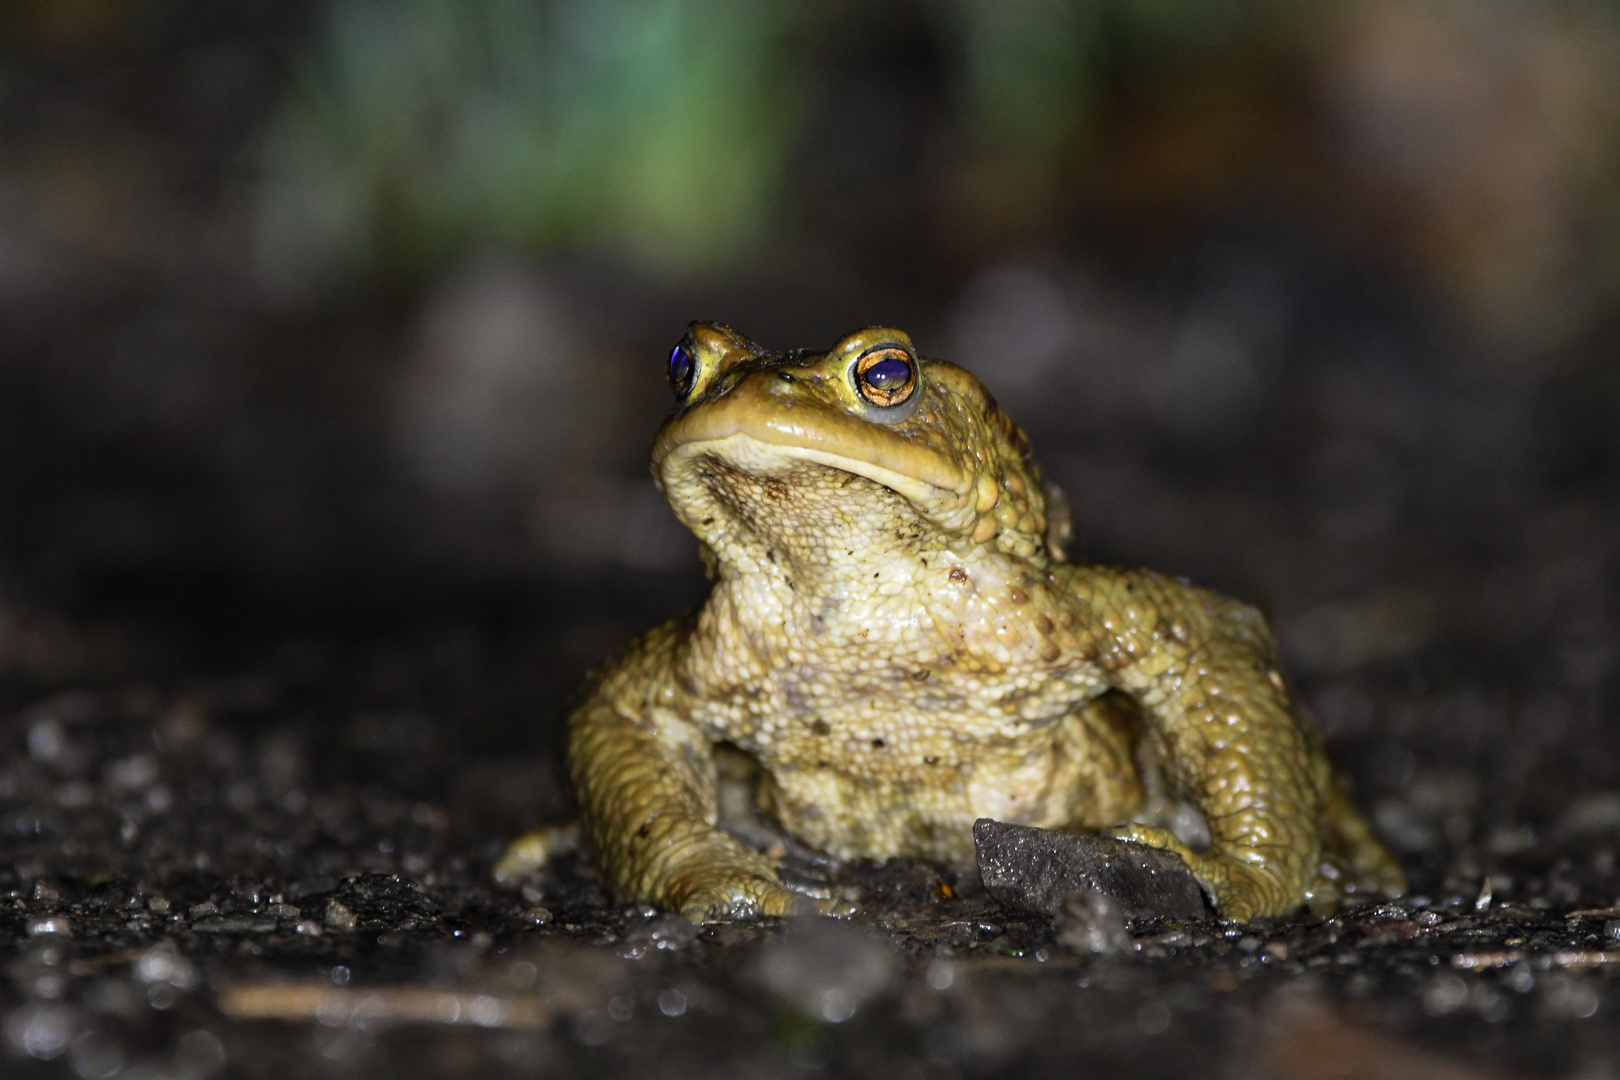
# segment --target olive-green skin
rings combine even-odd
[[[771,860],[719,830],[714,746],[731,743],[762,766],[758,803],[789,835],[840,858],[914,857],[960,866],[973,863],[972,823],[980,817],[1117,836],[1179,853],[1209,892],[1223,917],[1242,920],[1331,905],[1348,889],[1400,892],[1401,872],[1348,801],[1289,693],[1266,622],[1254,608],[1153,572],[1080,565],[1066,561],[1067,516],[1033,461],[1026,438],[973,376],[949,363],[918,358],[905,333],[877,327],[853,334],[825,353],[768,354],[726,327],[693,324],[687,340],[696,375],[653,442],[651,471],[679,517],[698,536],[714,587],[703,607],[643,634],[595,674],[570,724],[570,773],[604,876],[618,894],[708,920],[799,911],[815,905],[781,883]],[[876,347],[904,350],[920,382],[900,406],[876,407],[862,396],[856,362]],[[1198,852],[1155,822],[1178,799],[1201,810],[1211,842]]]

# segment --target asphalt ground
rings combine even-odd
[[[1579,828],[1514,848],[1500,819],[1490,840],[1442,823],[1424,850],[1403,849],[1415,890],[1407,899],[1270,925],[1147,922],[1101,938],[1069,915],[1055,920],[998,906],[973,880],[915,863],[808,867],[861,904],[858,918],[704,925],[612,901],[584,857],[567,856],[517,890],[495,884],[490,867],[516,831],[570,816],[557,755],[545,744],[492,752],[472,734],[500,670],[532,668],[546,641],[522,629],[477,650],[463,625],[346,642],[286,640],[232,674],[34,680],[14,675],[5,687],[0,933],[5,935],[5,1074],[95,1077],[476,1076],[832,1076],[1601,1077],[1619,1060],[1620,877]],[[1376,820],[1422,822],[1435,786],[1409,776],[1377,793]]]

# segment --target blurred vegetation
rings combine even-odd
[[[1339,232],[1334,244],[1384,249],[1433,279],[1464,318],[1521,353],[1566,343],[1620,294],[1613,207],[1620,198],[1620,113],[1612,92],[1620,66],[1620,31],[1609,5],[1583,0],[1501,6],[1370,0],[1308,6],[1261,0],[936,0],[870,5],[784,0],[332,0],[292,63],[291,87],[260,141],[259,256],[265,282],[282,295],[318,295],[343,280],[414,285],[451,260],[488,251],[549,255],[606,252],[676,277],[749,266],[778,238],[781,202],[815,111],[850,73],[827,65],[854,38],[881,32],[882,11],[927,28],[945,99],[921,145],[929,157],[908,198],[936,223],[933,243],[974,263],[1000,248],[1037,243],[1083,218],[1135,220],[1139,233],[1212,211],[1233,200],[1266,201]],[[861,198],[832,184],[823,199]],[[893,146],[858,147],[880,160]]]
[[[1111,86],[1126,70],[1174,70],[1215,57],[1252,54],[1296,33],[1319,13],[1269,0],[945,0],[932,6],[954,64],[964,151],[958,163],[958,196],[978,214],[980,230],[1016,230],[1044,223],[1084,184],[1086,166],[1094,164]]]
[[[331,7],[312,53],[300,64],[294,90],[265,138],[266,182],[259,225],[268,276],[283,288],[316,289],[335,273],[358,270],[411,279],[447,256],[470,249],[567,250],[606,245],[667,269],[709,266],[756,240],[766,222],[801,100],[783,42],[795,19],[791,7],[740,0],[404,0],[350,0]]]
[[[327,8],[313,47],[296,64],[293,90],[264,138],[259,230],[266,273],[274,286],[308,292],[352,272],[411,280],[449,255],[470,250],[569,251],[610,248],[665,271],[705,270],[748,256],[765,237],[814,84],[817,42],[865,29],[860,6],[738,0],[339,0]],[[1274,0],[933,0],[920,10],[935,30],[956,92],[955,195],[984,220],[981,231],[1025,228],[1049,218],[1091,152],[1107,68],[1121,54],[1210,52],[1276,36],[1286,19]]]

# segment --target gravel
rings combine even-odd
[[[955,874],[910,861],[805,868],[861,908],[857,918],[704,925],[610,898],[584,856],[565,856],[514,888],[495,884],[490,870],[513,834],[570,815],[554,758],[543,748],[496,758],[448,745],[424,761],[378,737],[388,693],[354,674],[371,670],[368,649],[433,665],[431,634],[419,645],[372,641],[290,674],[284,663],[219,678],[45,688],[14,683],[0,734],[11,750],[1,769],[0,931],[9,935],[2,1022],[7,1075],[146,1076],[760,1076],[1066,1076],[1083,1067],[1105,1075],[1329,1076],[1339,1060],[1371,1061],[1372,1075],[1582,1076],[1618,1058],[1619,880],[1590,856],[1591,830],[1490,849],[1435,829],[1431,846],[1405,854],[1418,894],[1322,917],[1235,925],[1189,910],[1131,917],[1074,891],[1053,909],[1054,878],[1029,878],[1014,897],[1000,873]],[[1434,787],[1417,775],[1380,796],[1426,822]],[[428,682],[412,692],[453,711],[457,697]],[[1063,864],[1095,886],[1111,862]],[[1113,845],[1063,837],[1071,855]]]

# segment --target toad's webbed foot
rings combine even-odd
[[[1255,852],[1247,859],[1213,850],[1199,854],[1166,829],[1134,823],[1128,823],[1102,830],[1104,835],[1175,853],[1182,858],[1213,900],[1218,914],[1223,919],[1247,922],[1261,916],[1274,917],[1286,914],[1300,906],[1301,897],[1279,880],[1279,876],[1266,866],[1264,857]]]

